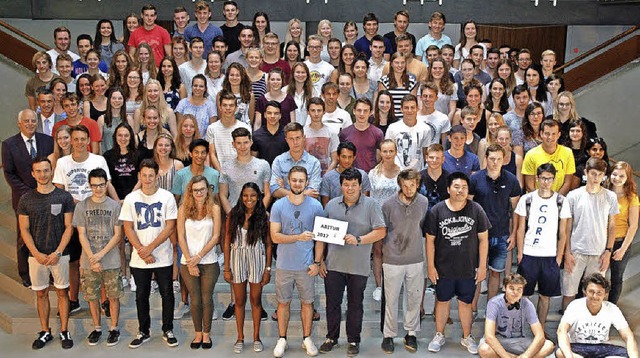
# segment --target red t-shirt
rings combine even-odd
[[[283,83],[283,87],[289,84],[291,74],[291,70],[290,66],[288,62],[282,59],[278,59],[278,61],[272,64],[269,64],[263,61],[259,69],[268,74],[271,69],[278,67],[283,71],[284,76]]]
[[[163,60],[165,54],[164,45],[171,44],[171,38],[167,30],[160,26],[155,25],[152,30],[147,30],[142,26],[136,29],[130,36],[128,44],[129,47],[136,47],[143,42],[149,44],[152,49],[156,64],[159,68],[162,58]]]
[[[81,124],[87,127],[89,131],[89,136],[90,142],[88,145],[88,149],[91,153],[91,143],[94,142],[101,143],[102,137],[97,122],[87,117],[82,117],[82,118],[79,124]],[[63,125],[67,125],[71,127],[67,121],[67,119],[65,119],[59,122],[58,122],[53,126],[52,133],[56,133],[58,128]]]

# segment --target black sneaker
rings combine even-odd
[[[347,351],[347,356],[352,357],[357,356],[359,353],[359,343],[351,342],[348,344]]]
[[[88,343],[90,346],[94,346],[97,345],[101,337],[102,333],[101,331],[94,330],[89,334],[88,339]]]
[[[73,347],[73,340],[72,340],[69,332],[67,331],[61,331],[60,333],[61,345],[63,349],[69,349]]]
[[[119,330],[110,330],[108,335],[107,342],[107,346],[114,346],[118,344],[119,340],[120,334]]]
[[[321,316],[320,315],[316,309],[314,309],[313,312],[312,321],[316,322],[320,320]]]
[[[394,353],[394,349],[395,349],[394,345],[394,341],[393,338],[389,337],[385,337],[382,342],[381,344],[381,348],[385,353],[390,354]]]
[[[407,334],[404,338],[404,342],[406,350],[412,353],[416,352],[418,347],[417,344],[417,340],[415,336]]]
[[[235,315],[235,307],[234,303],[232,303],[228,305],[222,316],[222,319],[225,321],[231,320]]]
[[[173,332],[170,330],[167,331],[163,333],[163,338],[166,342],[169,347],[174,347],[178,346],[178,341],[175,336]]]
[[[69,314],[74,313],[80,311],[80,305],[78,301],[71,301],[70,299],[69,308]]]
[[[150,340],[151,336],[147,333],[145,333],[139,332],[135,339],[129,344],[129,348],[130,348],[134,349],[139,347],[143,344]]]
[[[264,308],[261,308],[261,321],[266,321],[268,318],[268,314]]]
[[[52,341],[53,338],[50,332],[51,331],[41,331],[38,333],[38,337],[33,343],[31,348],[35,350],[43,348],[48,342]]]
[[[329,338],[328,337],[320,347],[319,350],[320,353],[327,353],[331,351],[332,351],[332,349],[338,345],[338,342],[335,340]]]
[[[110,306],[110,302],[107,300],[100,305],[105,316],[106,317],[110,318],[111,317]]]

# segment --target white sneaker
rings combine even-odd
[[[219,316],[218,318],[218,313],[217,309],[214,309],[213,313],[212,320],[218,320]]]
[[[173,293],[176,294],[181,292],[180,288],[180,284],[179,281],[175,280],[173,282]]]
[[[125,275],[123,275],[121,276],[122,286],[123,288],[127,287],[129,285],[129,281]]]
[[[288,347],[287,340],[284,338],[279,338],[274,349],[273,354],[275,358],[279,358],[283,357]]]
[[[306,350],[306,354],[310,356],[314,357],[318,355],[318,350],[311,338],[312,337],[308,337],[303,340],[302,344],[302,348]]]
[[[150,292],[151,294],[159,292],[158,291],[158,285],[155,279],[151,281],[151,285]]]
[[[132,277],[131,275],[130,280],[130,291],[132,292],[136,292],[137,288],[133,275]]]
[[[173,314],[174,319],[182,319],[185,313],[189,311],[189,305],[182,302],[179,302],[178,306],[174,309],[174,316]]]
[[[470,335],[466,338],[461,338],[461,345],[462,345],[467,348],[468,352],[475,355],[478,354],[478,345],[473,336],[471,335]]]
[[[381,287],[376,287],[372,294],[373,298],[375,301],[379,302],[381,301],[382,291]]]
[[[438,352],[442,349],[441,348],[445,343],[445,337],[442,333],[438,332],[437,331],[435,335],[429,344],[427,349],[431,352]]]

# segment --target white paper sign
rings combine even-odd
[[[345,243],[344,238],[347,232],[348,222],[341,221],[318,216],[316,216],[315,219],[313,233],[315,235],[314,240],[343,246]]]

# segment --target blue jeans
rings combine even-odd
[[[491,270],[495,272],[501,272],[505,270],[506,265],[508,242],[508,235],[504,236],[490,237],[488,241],[489,241],[488,256],[488,265]]]

